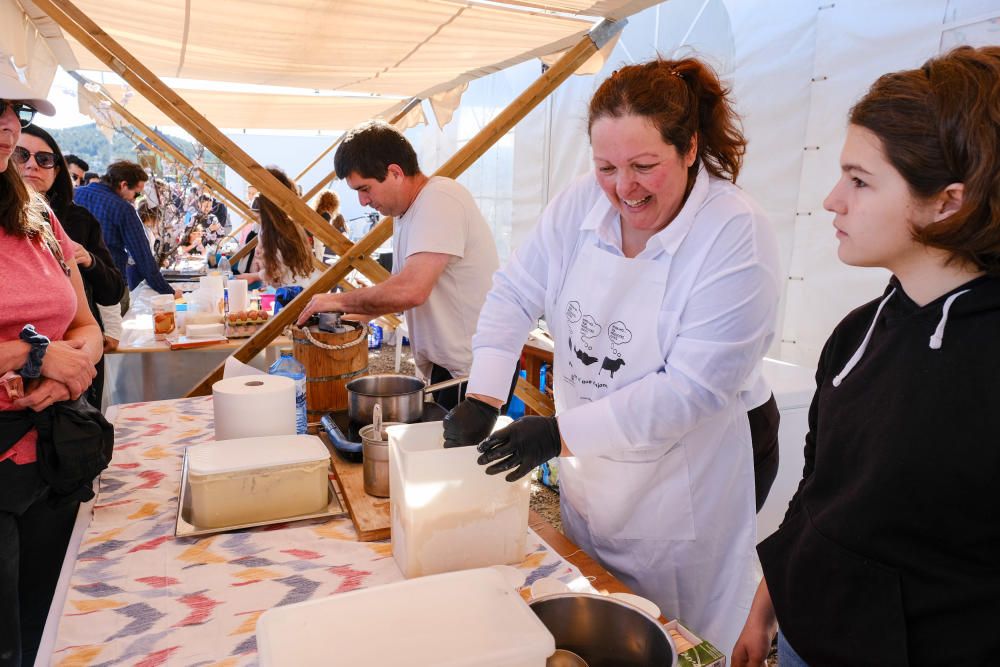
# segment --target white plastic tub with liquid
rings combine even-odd
[[[407,578],[450,571],[521,562],[524,556],[528,519],[530,484],[528,476],[514,483],[505,481],[504,475],[486,475],[484,467],[475,462],[479,455],[475,447],[444,449],[442,421],[393,426],[387,429],[389,439],[392,552],[400,569]],[[497,430],[510,423],[510,419],[502,418],[497,425]]]

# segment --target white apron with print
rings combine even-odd
[[[734,487],[731,473],[718,481],[712,479],[718,445],[724,442],[750,455],[749,429],[743,409],[729,408],[717,417],[710,418],[663,453],[663,447],[652,453],[560,458],[559,474],[564,526],[568,536],[634,590],[658,603],[665,617],[676,618],[728,655],[745,621],[753,595],[754,501],[752,469]],[[600,398],[665,367],[658,320],[667,284],[669,262],[628,258],[608,252],[585,240],[570,269],[553,312],[547,319],[555,339],[554,384],[557,413]]]

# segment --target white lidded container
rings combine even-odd
[[[190,522],[198,528],[212,528],[239,525],[321,512],[328,506],[328,478],[329,452],[320,439],[309,435],[283,435],[217,441],[188,447],[188,481],[191,506]]]
[[[484,467],[475,462],[480,454],[475,447],[443,448],[443,424],[439,421],[388,427],[390,480],[392,552],[399,568],[407,578],[457,570],[521,562],[524,557],[528,521],[530,482],[527,476],[514,483],[507,482],[503,475],[487,475]],[[510,424],[510,418],[498,419],[497,429]]]
[[[258,654],[262,667],[524,667],[543,667],[555,648],[553,636],[501,573],[489,567],[396,582],[267,610],[256,623]]]

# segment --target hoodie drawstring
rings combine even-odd
[[[834,387],[838,387],[844,379],[858,363],[862,357],[871,338],[879,316],[887,302],[895,293],[896,289],[894,287],[891,292],[881,301],[877,309],[870,326],[864,338],[859,347],[848,361],[839,374],[834,377],[832,384]]]
[[[946,326],[950,308],[955,300],[960,296],[970,291],[972,291],[967,289],[952,295],[945,301],[943,308],[942,316],[938,324],[934,333],[930,338],[929,347],[936,350],[941,348],[943,340],[944,331]]]

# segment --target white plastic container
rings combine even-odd
[[[305,435],[259,437],[219,441],[188,447],[188,481],[191,504],[190,522],[198,528],[212,528],[238,525],[321,512],[328,506],[328,478],[329,452],[318,437]]]
[[[543,667],[555,649],[554,638],[500,572],[487,568],[444,574],[382,585],[268,610],[256,622],[258,654],[262,667],[521,667]]]
[[[479,455],[475,447],[444,449],[442,421],[393,426],[388,428],[389,448],[392,552],[400,570],[409,578],[450,571],[521,562],[524,556],[529,507],[530,483],[528,476],[514,483],[507,482],[502,475],[487,475],[484,467],[475,462]],[[497,425],[498,429],[510,423],[509,418],[501,418]]]

